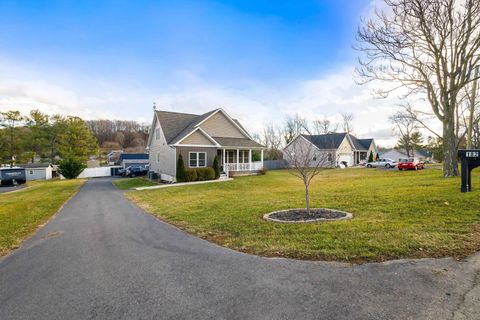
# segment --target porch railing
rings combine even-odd
[[[233,171],[257,171],[261,170],[263,166],[262,162],[258,161],[260,162],[242,163],[229,163],[225,164],[225,166],[224,171],[227,173]]]

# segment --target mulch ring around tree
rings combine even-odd
[[[298,208],[294,209],[290,209],[272,212],[264,215],[263,218],[269,221],[287,223],[303,223],[314,222],[331,221],[346,220],[352,218],[352,214],[345,212],[337,210],[322,208],[317,208],[311,209],[309,214],[305,208]]]

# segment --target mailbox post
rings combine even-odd
[[[471,183],[471,173],[473,169],[480,166],[480,149],[470,149],[466,150],[459,150],[458,153],[461,163],[461,192],[470,192],[472,188]]]

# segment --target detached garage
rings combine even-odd
[[[26,177],[27,181],[36,180],[48,180],[52,179],[53,173],[53,168],[51,164],[47,163],[34,163],[30,164],[20,165],[20,167],[25,168]]]
[[[118,165],[123,166],[121,167],[126,168],[130,166],[138,166],[147,167],[149,163],[149,155],[146,153],[122,153],[119,158]]]

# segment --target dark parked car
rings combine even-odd
[[[22,184],[26,183],[26,173],[24,168],[15,167],[11,168],[10,167],[6,168],[0,168],[0,185],[5,185]]]
[[[149,170],[142,166],[132,166],[127,168],[125,175],[129,177],[142,176],[147,175],[148,171]]]

